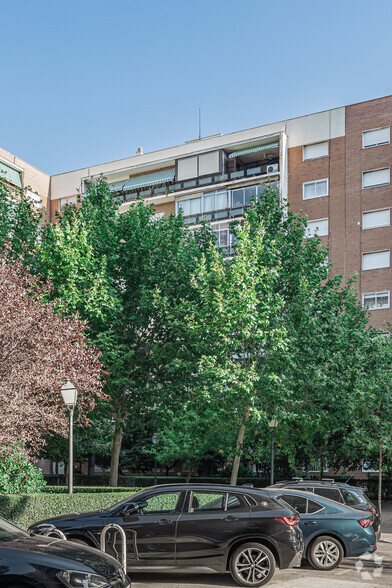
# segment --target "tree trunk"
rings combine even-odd
[[[124,419],[121,421],[117,421],[116,424],[113,440],[112,452],[111,456],[110,475],[109,486],[114,487],[118,487],[118,478],[119,460],[122,441],[124,429]]]
[[[234,458],[231,477],[230,485],[236,485],[237,481],[240,462],[240,458],[239,451],[242,449],[246,426],[244,422],[241,426],[239,432],[236,447],[236,454]]]
[[[379,469],[378,478],[378,506],[379,516],[381,519],[381,509],[382,489],[382,465],[383,457],[382,450],[382,446],[380,443],[379,452],[379,461],[378,465]]]
[[[96,457],[94,453],[90,453],[88,457],[88,476],[90,477],[95,475],[95,469]]]

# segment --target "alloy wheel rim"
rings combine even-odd
[[[270,571],[270,562],[269,558],[263,550],[256,548],[250,548],[243,551],[238,555],[236,563],[236,570],[241,579],[251,584],[255,584],[266,578]]]
[[[340,551],[338,546],[334,542],[328,541],[321,541],[317,546],[314,551],[314,556],[318,564],[323,567],[329,567],[337,563],[339,559],[340,555]]]

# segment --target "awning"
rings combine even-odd
[[[175,168],[165,170],[139,176],[119,181],[109,184],[110,191],[125,191],[134,190],[139,188],[146,187],[173,181],[175,174]]]
[[[22,187],[21,174],[19,171],[9,166],[2,162],[0,162],[0,177],[7,181],[7,182],[12,184],[20,188]]]
[[[263,145],[259,146],[234,152],[228,155],[228,158],[232,158],[260,151],[277,148],[279,147],[279,143],[275,142],[267,145]]]

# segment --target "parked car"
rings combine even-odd
[[[86,588],[130,588],[131,584],[129,579],[122,569],[118,561],[108,555],[86,546],[81,546],[74,543],[51,537],[33,537],[21,529],[0,517],[0,587],[25,588],[29,587],[42,588],[70,588],[80,586]]]
[[[313,492],[318,495],[331,499],[356,509],[366,511],[374,515],[374,519],[373,528],[376,535],[377,542],[381,536],[381,523],[379,514],[377,509],[366,494],[366,489],[362,487],[352,486],[346,483],[340,482],[336,482],[332,479],[325,479],[321,481],[297,479],[277,483],[272,488],[293,488]]]
[[[373,515],[350,507],[332,500],[304,491],[282,488],[273,492],[277,498],[293,507],[300,516],[300,525],[304,538],[304,547],[303,558],[308,560],[313,567],[320,570],[331,570],[338,566],[344,557],[360,556],[365,553],[373,553],[376,549],[376,540],[373,528]]]
[[[109,524],[119,525],[126,533],[128,568],[147,566],[204,566],[219,572],[230,571],[234,580],[241,586],[260,586],[269,582],[274,575],[275,567],[286,568],[294,566],[301,561],[303,546],[302,532],[298,528],[299,516],[290,506],[277,500],[266,491],[243,487],[202,484],[177,484],[157,486],[144,489],[106,510],[69,514],[36,523],[29,530],[35,535],[54,528],[60,529],[72,541],[99,548],[102,529]],[[121,551],[120,533],[113,532],[108,537],[108,551],[117,557]]]

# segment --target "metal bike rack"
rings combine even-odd
[[[63,540],[67,540],[67,539],[64,533],[60,530],[54,527],[55,528],[49,528],[45,530],[42,534],[44,536],[52,536],[52,537],[56,536],[61,539]]]
[[[127,558],[126,539],[126,535],[122,527],[116,524],[107,524],[103,529],[101,534],[100,543],[100,547],[101,551],[106,552],[106,543],[105,541],[107,532],[111,529],[114,529],[120,533],[121,538],[122,560],[121,564],[125,574],[127,571]],[[136,546],[136,540],[135,542],[135,548]]]

